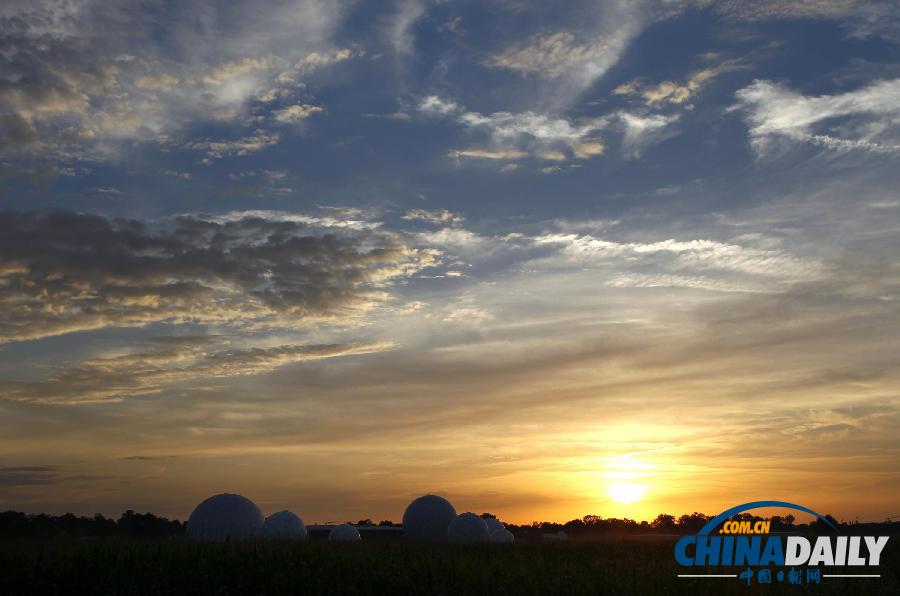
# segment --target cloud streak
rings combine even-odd
[[[748,124],[751,141],[761,155],[779,148],[780,144],[808,142],[837,150],[859,150],[886,153],[900,153],[900,79],[877,81],[856,90],[830,95],[807,96],[770,81],[758,80],[737,92],[737,103],[733,108],[742,111]]]
[[[116,401],[129,397],[156,394],[174,385],[201,386],[230,378],[259,375],[290,364],[353,355],[366,354],[388,349],[390,344],[308,345],[283,345],[274,347],[211,351],[203,343],[193,345],[185,343],[164,351],[135,352],[117,356],[90,359],[56,370],[51,379],[36,381],[0,381],[0,400],[47,404],[77,405]]]

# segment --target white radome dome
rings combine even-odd
[[[489,534],[493,534],[493,532],[499,529],[506,529],[502,522],[496,518],[487,517],[483,518],[488,528]]]
[[[357,542],[361,541],[361,537],[357,528],[350,524],[345,523],[334,527],[329,533],[328,540],[334,542]]]
[[[307,531],[304,523],[300,517],[289,511],[282,511],[271,515],[265,519],[262,531],[263,537],[269,540],[290,540],[303,541],[307,540]]]
[[[193,540],[213,542],[246,540],[254,538],[260,534],[263,524],[263,518],[259,509],[251,500],[236,494],[224,493],[210,497],[199,504],[190,515],[187,524],[186,534],[188,538]]]
[[[490,535],[490,543],[505,543],[510,544],[515,542],[515,538],[513,534],[508,530],[504,528],[500,528],[493,531]]]
[[[488,542],[490,538],[487,525],[481,517],[474,513],[467,512],[459,515],[452,521],[447,530],[447,536],[452,542],[467,543]]]
[[[456,518],[456,512],[451,503],[442,497],[436,495],[428,494],[414,499],[405,510],[402,522],[404,534],[408,540],[419,541],[443,541],[447,539],[447,532],[449,524]]]

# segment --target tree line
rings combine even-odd
[[[677,517],[670,514],[660,514],[651,521],[638,521],[626,518],[605,518],[595,515],[587,515],[580,519],[574,519],[564,523],[544,522],[533,522],[529,525],[518,526],[506,524],[511,530],[524,531],[556,532],[598,534],[695,534],[715,516],[695,512]],[[813,529],[818,526],[827,527],[820,519],[805,525],[796,523],[796,518],[792,515],[764,518],[747,513],[742,513],[729,518],[736,521],[749,521],[753,522],[764,519],[771,519],[771,531],[788,531],[806,528]],[[836,525],[841,523],[829,515],[825,516]]]
[[[99,513],[92,517],[76,516],[70,513],[58,516],[43,514],[26,514],[21,512],[9,511],[0,513],[0,537],[8,538],[101,537],[122,537],[152,539],[163,539],[179,537],[184,534],[186,524],[177,520],[172,520],[149,513],[136,513],[132,510],[127,510],[117,520],[105,517]]]
[[[69,513],[58,516],[7,511],[0,513],[0,538],[109,537],[122,537],[144,539],[173,539],[184,535],[186,523],[147,513],[137,513],[128,509],[117,519],[107,518],[100,514],[90,517],[80,517]],[[589,515],[563,523],[549,522],[534,522],[522,525],[505,524],[508,529],[517,534],[554,533],[563,532],[571,536],[659,534],[695,534],[714,517],[696,512],[675,517],[669,514],[660,514],[651,521],[637,521],[625,518],[605,518],[595,515]],[[828,530],[827,524],[819,519],[799,525],[793,515],[777,516],[765,518],[742,512],[729,519],[754,522],[765,519],[771,520],[770,532],[816,532]],[[827,519],[844,532],[856,533],[875,527],[895,532],[900,530],[900,522],[887,521],[877,524],[872,523],[840,522],[829,514]],[[368,518],[354,523],[363,526],[398,527],[402,525],[386,519],[377,523]],[[481,517],[497,517],[490,513],[483,513]]]

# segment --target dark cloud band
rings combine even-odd
[[[406,247],[396,235],[369,231],[319,228],[301,221],[255,215],[216,218],[193,215],[152,222],[62,211],[0,212],[0,343],[112,326],[141,326],[155,322],[193,322],[238,325],[279,320],[296,324],[315,319],[350,319],[388,297],[389,284],[430,264],[431,254]]]

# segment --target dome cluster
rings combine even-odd
[[[404,533],[408,540],[436,542],[445,541],[464,543],[493,542],[498,543],[514,543],[514,537],[498,519],[489,517],[483,518],[474,513],[466,512],[458,515],[452,504],[441,496],[429,494],[413,500],[404,512],[403,521]]]
[[[284,540],[303,541],[307,539],[307,531],[302,519],[292,512],[286,511],[275,513],[264,519],[257,505],[245,497],[234,494],[224,493],[210,497],[199,504],[190,515],[187,525],[187,538],[194,540],[208,542],[240,541],[261,538],[269,540]]]
[[[308,537],[307,529],[302,519],[291,511],[281,511],[264,518],[259,508],[251,500],[239,495],[226,493],[210,497],[199,504],[190,515],[187,525],[187,537],[192,540],[210,542],[241,541],[255,539],[290,541],[305,541]],[[514,543],[514,536],[498,519],[490,517],[484,518],[470,512],[458,514],[450,502],[437,495],[427,494],[412,501],[403,514],[403,531],[407,540],[418,542],[492,543]],[[332,527],[327,539],[332,542],[358,542],[362,540],[359,530],[355,526],[346,523]]]

